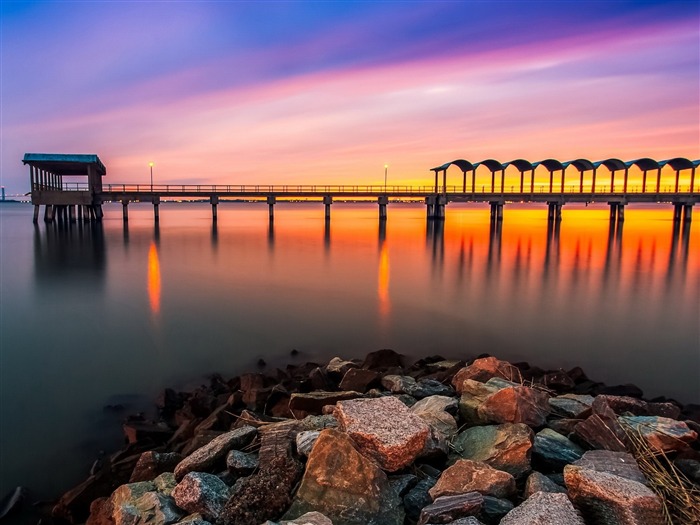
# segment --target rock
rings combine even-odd
[[[515,480],[513,476],[503,471],[497,470],[482,462],[467,460],[459,460],[443,472],[436,484],[429,492],[433,499],[447,495],[463,494],[475,491],[485,495],[490,495],[505,499],[515,493]]]
[[[426,477],[418,482],[412,489],[410,489],[403,499],[404,508],[408,517],[415,521],[419,518],[422,509],[432,502],[432,498],[429,493],[429,490],[436,484],[437,480],[431,477]]]
[[[400,496],[404,496],[411,488],[415,486],[418,480],[417,476],[410,474],[405,474],[401,475],[389,476],[388,479],[390,485],[394,492]]]
[[[344,360],[338,357],[333,357],[330,361],[325,367],[326,371],[331,374],[335,374],[337,377],[341,378],[351,369],[357,368],[360,366],[358,364],[352,361]]]
[[[614,386],[601,385],[594,394],[599,395],[605,395],[618,396],[635,397],[639,398],[643,397],[643,391],[635,385],[631,384],[627,384],[623,385],[612,385]]]
[[[255,474],[249,477],[239,479],[232,490],[232,494],[225,506],[220,518],[220,525],[258,525],[266,520],[279,518],[289,506],[292,501],[292,493],[303,472],[303,466],[299,461],[292,457],[291,452],[287,446],[278,456],[273,456],[268,459],[261,453],[260,458],[261,469]]]
[[[470,365],[460,370],[453,378],[452,383],[456,391],[461,394],[463,391],[463,382],[468,379],[484,383],[490,379],[496,377],[502,378],[509,381],[519,382],[521,378],[520,371],[514,366],[506,361],[500,360],[494,357],[487,357],[485,358],[477,359]]]
[[[156,477],[153,481],[157,491],[158,492],[166,496],[171,496],[172,491],[177,484],[173,472],[165,472]]]
[[[627,428],[641,436],[653,451],[660,452],[667,452],[681,450],[687,448],[688,444],[697,440],[698,435],[695,431],[691,430],[685,422],[663,417],[655,416],[621,416],[619,420],[623,428]]]
[[[402,356],[394,351],[389,349],[382,349],[368,354],[365,359],[361,367],[360,368],[383,371],[392,368],[401,368],[403,365],[402,360]]]
[[[474,516],[467,516],[469,517],[460,518],[454,521],[450,521],[448,525],[485,525]],[[437,524],[427,524],[430,525],[439,525]]]
[[[269,395],[269,390],[265,391],[265,378],[263,374],[255,373],[248,373],[240,376],[240,390],[243,392],[242,401],[250,410],[262,410]]]
[[[694,459],[688,458],[676,458],[673,462],[676,468],[692,482],[699,486],[700,486],[700,461]]]
[[[564,392],[569,391],[574,388],[575,384],[574,380],[563,370],[558,370],[558,371],[546,373],[541,377],[540,382],[547,388],[559,392]]]
[[[523,493],[523,498],[526,499],[538,492],[561,493],[566,493],[566,489],[563,487],[555,483],[546,476],[534,470],[527,479],[525,485]]]
[[[150,482],[138,482],[121,485],[111,494],[110,499],[111,504],[115,507],[125,504],[134,505],[136,500],[145,494],[156,490],[156,487],[154,483],[149,481]]]
[[[665,524],[661,499],[646,486],[638,482],[604,472],[600,472],[574,465],[569,465],[564,468],[564,476],[569,496],[578,509],[582,510],[583,518],[589,523],[639,525]]]
[[[498,498],[491,496],[483,496],[484,502],[481,511],[478,516],[485,522],[488,524],[499,524],[501,520],[506,514],[512,510],[514,506],[513,503],[506,499]]]
[[[393,397],[381,397],[383,398],[342,401],[337,404],[335,413],[340,429],[346,432],[355,442],[362,453],[378,462],[383,469],[392,472],[411,464],[423,449],[430,434],[430,428],[422,419],[415,415],[403,404]]]
[[[546,427],[534,436],[533,453],[533,461],[549,470],[560,471],[564,466],[577,460],[583,456],[584,450],[580,447],[564,436]]]
[[[520,505],[512,510],[501,520],[500,525],[585,525],[584,521],[577,512],[566,494],[543,492],[537,492],[531,496]]]
[[[297,453],[301,456],[305,457],[308,456],[319,435],[320,435],[320,431],[310,430],[312,431],[303,431],[298,433],[296,437],[296,443]]]
[[[186,474],[172,492],[176,505],[190,513],[200,513],[208,521],[213,522],[217,521],[229,497],[229,489],[216,475],[200,472],[191,472]]]
[[[324,406],[331,405],[336,405],[338,401],[354,399],[364,396],[361,393],[352,391],[346,392],[328,392],[318,391],[307,393],[292,393],[289,404],[290,409],[296,417],[302,417],[311,414],[321,414]]]
[[[279,525],[333,525],[333,522],[329,518],[318,512],[313,511],[305,514],[294,520],[289,521],[285,520],[279,523]],[[277,525],[276,523],[269,521],[262,525]]]
[[[132,444],[144,442],[157,443],[155,444],[165,443],[173,435],[174,431],[164,423],[160,423],[145,421],[127,421],[122,425],[123,431],[129,443]]]
[[[371,370],[355,368],[349,368],[343,377],[339,385],[339,388],[344,391],[368,392],[366,391],[380,382],[381,374],[375,371]]]
[[[612,474],[644,484],[648,484],[648,481],[639,468],[636,459],[631,454],[624,452],[618,452],[603,450],[591,450],[585,452],[582,457],[572,464],[578,466],[599,472],[604,472]]]
[[[564,418],[562,419],[549,419],[547,423],[547,427],[567,437],[571,437],[574,432],[576,426],[584,420],[578,419],[574,419]]]
[[[177,465],[184,459],[182,455],[177,453],[160,453],[153,451],[145,451],[139,458],[129,480],[130,483],[142,481],[151,481],[159,475],[165,472],[172,472]]]
[[[140,519],[138,521],[139,525],[169,525],[180,521],[184,514],[180,509],[176,507],[173,498],[171,498],[155,492],[148,492],[136,500],[135,506],[138,510]]]
[[[545,393],[529,387],[521,386],[515,386],[501,389],[487,398],[478,408],[479,415],[483,418],[496,423],[523,423],[532,427],[539,427],[545,424],[549,409],[549,396]]]
[[[412,376],[386,375],[381,380],[381,384],[390,391],[395,394],[406,394],[416,398],[424,398],[430,396],[438,395],[449,396],[454,394],[454,390],[451,387],[444,385],[437,381],[429,379],[423,379],[416,381]]]
[[[484,497],[479,492],[468,492],[470,493],[456,495],[444,496],[436,498],[433,503],[422,509],[418,523],[418,525],[425,525],[429,523],[449,523],[459,518],[477,514],[481,509]]]
[[[177,465],[174,472],[177,480],[181,480],[187,473],[195,471],[200,472],[208,472],[215,468],[219,462],[223,462],[226,455],[231,449],[239,449],[249,444],[256,436],[258,432],[256,428],[251,426],[244,426],[237,429],[218,436],[206,445],[196,450]]]
[[[192,436],[192,437],[182,449],[181,454],[186,457],[188,456],[198,449],[208,444],[216,438],[226,433],[225,432],[219,431],[201,431],[200,433]]]
[[[459,401],[459,411],[460,415],[466,424],[473,425],[487,424],[488,421],[485,416],[481,415],[478,408],[492,395],[498,391],[500,387],[493,384],[483,383],[469,379],[465,379],[462,384],[462,388],[461,397]]]
[[[600,407],[599,412],[594,411],[592,415],[574,427],[574,435],[581,440],[588,444],[593,448],[624,452],[627,451],[626,444],[626,436],[618,422],[617,417],[611,409],[606,405]]]
[[[420,401],[411,407],[411,411],[426,422],[433,430],[438,432],[446,439],[450,439],[456,435],[457,431],[457,423],[454,417],[447,412],[441,407],[445,405],[441,402],[437,402],[433,404],[422,404]],[[428,400],[436,398],[450,399],[456,405],[456,400],[442,396],[431,396],[423,399]]]
[[[446,412],[450,414],[456,414],[458,410],[458,402],[454,397],[441,395],[434,395],[423,398],[412,407],[413,412],[418,415],[421,413],[429,413],[434,414],[442,412]]]
[[[195,427],[195,434],[209,430],[216,430],[223,431],[228,430],[234,418],[230,415],[231,407],[226,403],[216,408],[211,414]]]
[[[213,525],[207,521],[198,513],[194,513],[187,516],[178,522],[179,525]]]
[[[553,414],[567,418],[578,419],[583,419],[587,417],[591,414],[594,397],[589,395],[566,394],[550,398],[549,403],[551,411]]]
[[[402,525],[404,521],[404,513],[400,505],[400,498],[392,489],[384,472],[372,461],[360,454],[347,434],[333,429],[323,430],[309,456],[304,475],[291,507],[285,515],[285,519],[294,519],[307,512],[315,510],[330,518],[335,525]]]
[[[599,410],[602,404],[609,406],[617,415],[626,415],[630,413],[637,416],[657,416],[676,419],[680,416],[680,407],[672,403],[668,402],[659,403],[647,402],[637,398],[627,396],[601,395],[596,396],[592,405],[594,408]]]
[[[231,450],[227,455],[226,460],[226,464],[228,471],[237,476],[245,476],[251,474],[259,465],[259,460],[257,454],[251,454],[236,450]]]
[[[520,423],[515,424],[506,423],[501,425],[479,426],[469,428],[459,434],[453,441],[453,449],[460,458],[483,462],[494,468],[508,472],[516,478],[524,477],[531,469],[531,453],[533,438],[533,432],[527,425]]]

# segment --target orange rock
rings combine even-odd
[[[496,423],[523,423],[532,427],[543,426],[550,411],[549,402],[549,397],[546,393],[529,387],[520,386],[501,389],[489,397],[479,406],[478,411],[482,417]]]
[[[462,393],[462,385],[465,379],[469,379],[484,382],[494,377],[498,377],[511,381],[519,382],[521,379],[520,371],[514,366],[506,361],[500,360],[494,357],[478,358],[470,365],[462,369],[453,377],[452,384],[459,393]]]
[[[459,460],[444,471],[433,488],[428,491],[433,500],[441,496],[463,494],[475,491],[485,495],[490,495],[500,498],[506,498],[512,495],[516,489],[515,479],[511,474],[493,468],[482,462],[467,460]]]

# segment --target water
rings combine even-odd
[[[0,496],[19,484],[33,488],[39,495],[52,496],[84,478],[97,451],[120,446],[120,414],[103,408],[119,403],[133,411],[148,408],[163,387],[197,385],[212,371],[228,376],[254,369],[262,356],[271,366],[310,360],[325,361],[334,356],[359,357],[378,348],[392,348],[411,357],[433,354],[465,358],[488,352],[509,360],[526,360],[543,367],[583,367],[590,377],[612,384],[635,382],[650,397],[666,395],[684,402],[700,402],[698,379],[700,375],[700,236],[697,226],[674,229],[671,207],[628,207],[624,228],[610,231],[607,207],[566,206],[559,231],[548,231],[545,206],[507,205],[501,231],[491,231],[486,206],[449,204],[444,225],[426,226],[424,205],[391,203],[385,229],[378,224],[376,204],[333,204],[330,227],[323,221],[323,207],[317,203],[278,203],[274,228],[268,226],[266,204],[221,203],[217,228],[213,228],[208,204],[162,204],[160,227],[154,228],[151,205],[131,204],[128,229],[122,226],[120,205],[106,205],[103,226],[75,225],[69,229],[31,223],[31,206],[18,204],[0,206],[1,283]]]

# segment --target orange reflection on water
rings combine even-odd
[[[148,286],[148,293],[152,312],[157,314],[160,310],[161,282],[159,258],[157,249],[155,243],[152,241],[150,245],[148,256],[148,278],[147,282]]]
[[[382,243],[380,249],[378,281],[379,314],[384,318],[389,314],[390,310],[389,285],[390,274],[389,269],[389,256],[386,243]]]

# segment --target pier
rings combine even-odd
[[[337,199],[373,199],[377,201],[379,221],[385,221],[388,216],[387,207],[391,199],[421,200],[425,203],[427,220],[445,220],[445,208],[451,202],[489,202],[491,221],[502,222],[504,205],[514,202],[548,204],[547,219],[553,223],[562,220],[562,206],[571,203],[607,203],[610,207],[611,222],[623,222],[625,206],[635,203],[653,203],[672,206],[674,222],[691,222],[693,205],[700,203],[700,193],[696,189],[695,176],[700,161],[680,158],[658,161],[648,158],[626,161],[611,159],[593,162],[584,159],[562,162],[552,159],[532,163],[523,159],[502,163],[493,159],[472,163],[463,159],[452,161],[431,169],[434,175],[433,184],[422,186],[398,185],[328,185],[136,184],[102,183],[107,170],[96,154],[76,155],[26,153],[22,162],[30,168],[31,201],[34,206],[33,222],[38,222],[42,205],[45,221],[101,221],[103,202],[120,202],[123,207],[123,221],[128,222],[128,205],[133,202],[147,202],[153,205],[155,222],[159,221],[159,205],[163,199],[189,199],[208,200],[212,209],[212,220],[217,221],[217,206],[224,199],[239,199],[263,201],[269,205],[269,219],[274,221],[274,205],[280,201],[300,199],[320,201],[324,206],[324,218],[330,221],[332,203]],[[461,172],[460,184],[448,184],[447,171],[454,166]],[[507,170],[519,174],[518,185],[505,185]],[[643,173],[640,183],[630,183],[630,172],[633,168]],[[689,184],[680,184],[681,172],[689,172]],[[85,181],[73,182],[64,181],[64,177],[84,177]],[[610,179],[609,184],[601,184],[602,175]],[[546,176],[536,174],[538,168],[547,172]]]

